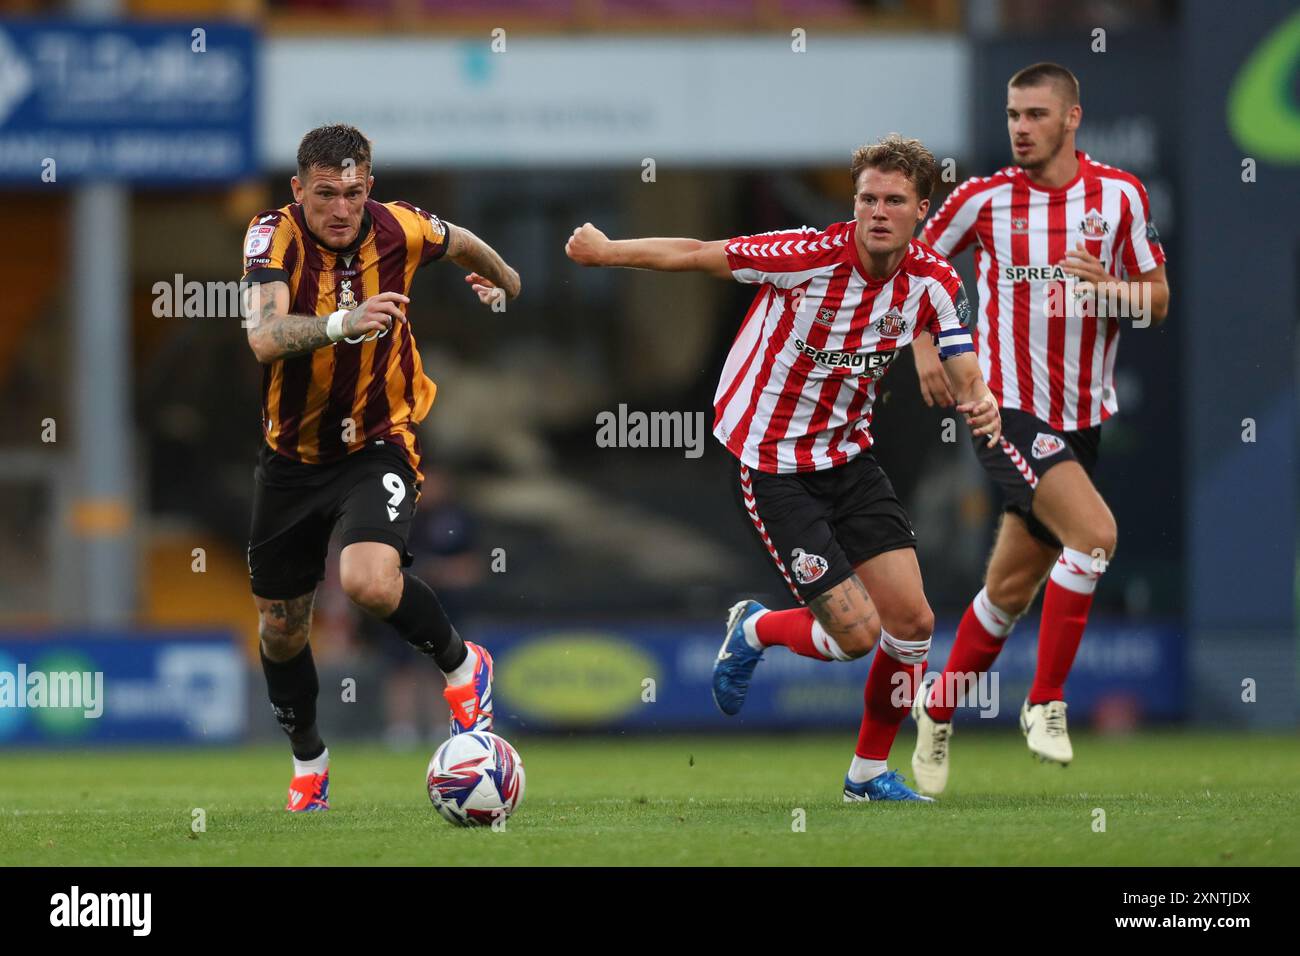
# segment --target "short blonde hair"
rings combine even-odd
[[[887,172],[896,171],[903,173],[914,185],[919,199],[928,200],[932,194],[938,170],[937,162],[932,152],[917,139],[903,137],[897,133],[892,133],[875,143],[859,146],[852,155],[850,171],[855,191],[861,171],[871,168]]]

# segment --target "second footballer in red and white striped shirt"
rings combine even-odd
[[[1006,508],[982,588],[966,611],[942,677],[914,713],[920,733],[912,767],[925,790],[940,793],[946,784],[954,689],[991,666],[1015,622],[1028,608],[1046,577],[1036,673],[1020,717],[1030,750],[1041,759],[1067,765],[1073,756],[1067,730],[1064,686],[1083,634],[1094,590],[1116,547],[1116,521],[1090,479],[1098,456],[1102,423],[1118,410],[1113,376],[1122,317],[1141,327],[1164,321],[1169,295],[1162,250],[1142,184],[1136,176],[1095,161],[1075,148],[1075,133],[1082,116],[1077,78],[1062,66],[1041,62],[1018,72],[1008,84],[1007,122],[1014,163],[988,177],[975,177],[960,185],[927,224],[922,236],[945,256],[974,245],[979,305],[975,341],[983,374],[1002,409],[1004,433],[997,447],[976,446],[981,463],[1003,490]],[[952,404],[949,384],[934,350],[921,340],[913,350],[923,394],[929,404]]]
[[[921,338],[936,343],[973,434],[993,444],[1001,434],[996,404],[981,377],[967,326],[970,308],[955,270],[912,234],[926,214],[938,167],[932,154],[919,142],[892,135],[853,154],[854,219],[822,230],[804,228],[711,242],[688,239],[611,240],[589,223],[575,231],[565,250],[579,264],[702,272],[759,286],[725,363],[716,393],[714,434],[737,459],[737,490],[748,521],[801,606],[774,612],[751,600],[733,606],[712,679],[715,701],[725,714],[738,713],[765,647],[780,644],[799,654],[828,662],[862,657],[879,643],[867,680],[857,748],[844,783],[845,801],[921,800],[886,763],[896,732],[910,708],[934,627],[915,554],[916,532],[871,451],[870,422],[877,386],[902,347]]]

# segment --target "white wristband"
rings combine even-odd
[[[327,333],[332,342],[337,342],[345,337],[343,323],[345,318],[348,313],[348,309],[339,309],[334,312],[328,317],[326,329]]]

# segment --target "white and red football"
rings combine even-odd
[[[473,731],[453,736],[440,746],[431,759],[427,772],[427,791],[433,806],[448,821],[463,826],[488,826],[508,818],[522,800],[525,788],[525,775],[523,763],[517,751],[503,738],[487,731]]]

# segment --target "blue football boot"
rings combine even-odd
[[[746,640],[744,629],[746,621],[768,610],[756,601],[747,600],[736,604],[731,609],[727,621],[725,637],[714,665],[712,680],[712,692],[716,705],[725,715],[732,716],[738,713],[743,705],[755,667],[762,658],[763,651],[753,649]]]
[[[844,802],[881,801],[902,801],[935,802],[933,798],[918,794],[905,785],[903,775],[897,771],[889,771],[861,784],[852,783],[846,775],[844,786]]]

